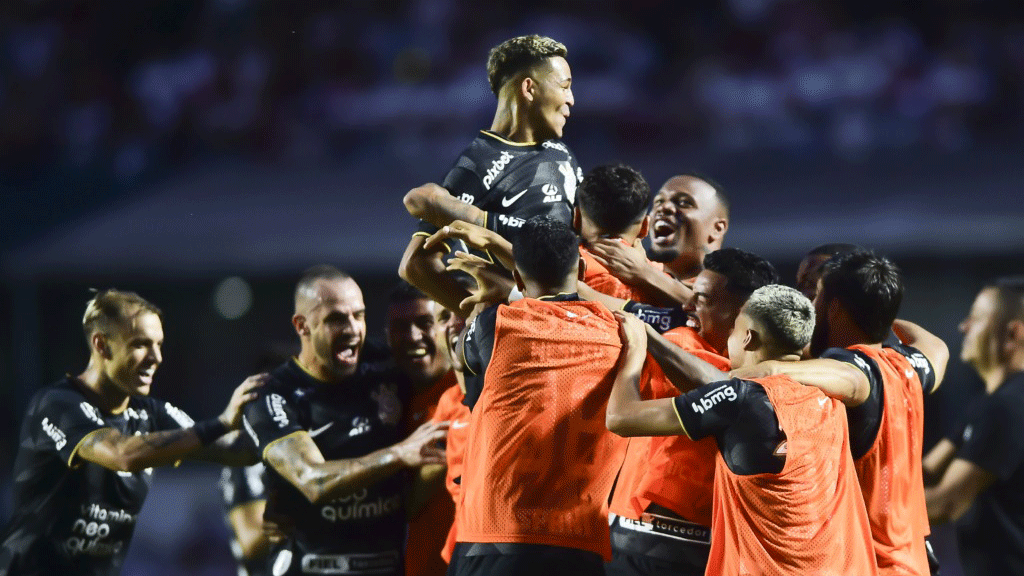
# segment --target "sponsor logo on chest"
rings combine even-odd
[[[508,151],[503,151],[499,157],[492,162],[491,166],[487,171],[483,179],[483,184],[485,189],[489,189],[498,175],[506,168],[513,158],[513,157]]]

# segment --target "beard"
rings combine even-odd
[[[648,252],[648,258],[652,261],[660,263],[670,263],[677,259],[682,252],[676,247],[660,249],[652,246]]]

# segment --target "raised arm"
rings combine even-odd
[[[311,503],[318,504],[353,492],[370,485],[407,467],[415,467],[427,464],[445,464],[444,450],[435,444],[446,437],[448,422],[424,424],[402,442],[357,458],[327,461],[306,431],[295,432],[269,444],[264,451],[264,460],[285,479],[299,490]]]
[[[426,236],[418,234],[412,237],[404,253],[398,269],[399,276],[454,313],[465,318],[465,313],[460,306],[461,302],[470,296],[469,292],[454,279],[446,270],[442,258],[441,248],[429,249],[424,248]]]
[[[226,408],[218,418],[199,422],[190,427],[134,435],[121,433],[113,428],[104,428],[96,430],[84,438],[77,449],[76,456],[112,470],[134,472],[157,466],[172,464],[183,459],[199,458],[230,465],[250,464],[256,462],[255,453],[233,443],[237,436],[237,432],[222,438],[227,432],[237,430],[241,420],[241,407],[257,396],[253,390],[263,384],[262,376],[254,376],[247,379],[235,389]]]
[[[403,197],[403,202],[407,210],[412,216],[428,222],[438,227],[443,227],[457,220],[475,224],[482,227],[486,225],[486,212],[475,206],[463,202],[454,196],[446,189],[434,183],[428,183],[411,190]]]
[[[938,388],[944,377],[949,358],[949,351],[947,345],[939,338],[918,325],[905,320],[897,319],[893,325],[893,329],[899,339],[905,344],[913,347],[920,351],[927,358],[935,373],[935,383],[930,392]]]
[[[870,395],[870,382],[864,372],[849,363],[831,359],[823,358],[792,362],[766,361],[753,366],[731,371],[732,376],[746,379],[784,374],[801,384],[818,388],[828,396],[840,400],[847,406],[854,407],[863,404]]]
[[[456,238],[465,242],[469,247],[488,252],[496,258],[507,270],[511,271],[514,267],[511,242],[495,232],[484,227],[457,220],[448,225],[444,226],[425,241],[424,248],[429,250],[437,248],[443,240],[450,238]]]
[[[645,324],[647,336],[647,351],[653,356],[660,366],[668,379],[679,391],[685,393],[699,386],[713,382],[728,380],[730,375],[718,369],[709,363],[683,350],[659,334],[654,327],[649,324]]]
[[[615,314],[620,323],[620,335],[623,345],[618,371],[609,398],[606,414],[606,426],[612,432],[621,436],[650,436],[680,434],[684,431],[674,408],[672,399],[642,400],[639,391],[640,379],[647,353],[647,336],[645,324],[631,314],[618,311]]]

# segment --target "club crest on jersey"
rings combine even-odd
[[[485,189],[489,189],[497,176],[501,173],[513,158],[513,157],[508,151],[503,151],[499,157],[493,161],[491,166],[487,171],[482,181]]]
[[[575,194],[578,182],[583,180],[582,170],[578,167],[575,173],[570,162],[558,162],[558,168],[564,179],[563,187],[566,197],[570,203],[575,203]]]
[[[402,407],[397,395],[395,384],[382,384],[370,395],[378,403],[378,416],[382,423],[389,425],[397,425],[401,417]]]

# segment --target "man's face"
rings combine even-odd
[[[570,108],[575,103],[571,87],[572,80],[570,68],[566,60],[559,55],[548,59],[546,63],[539,65],[530,77],[534,79],[534,99],[531,107],[530,118],[536,137],[539,141],[562,137],[564,128],[570,113]]]
[[[697,178],[681,176],[672,178],[665,183],[653,200],[649,235],[651,242],[650,258],[658,262],[669,263],[686,257],[688,266],[699,266],[706,254],[711,251],[711,239],[720,237],[715,224],[723,220],[714,188]]]
[[[828,255],[820,254],[818,255],[808,255],[800,262],[796,277],[797,289],[813,302],[817,293],[818,287],[818,282],[822,273],[822,267],[831,257]]]
[[[361,291],[355,281],[350,278],[342,280],[320,280],[316,286],[316,295],[305,318],[305,327],[308,331],[308,337],[317,361],[325,371],[337,378],[345,378],[355,373],[361,349],[366,336],[365,307]]]
[[[155,371],[162,361],[162,347],[164,336],[160,317],[150,312],[142,312],[132,318],[129,325],[102,338],[106,349],[104,367],[104,372],[107,378],[128,395],[149,395]]]
[[[960,324],[959,329],[964,335],[960,359],[976,368],[983,368],[997,364],[1000,360],[1000,338],[998,322],[998,293],[996,288],[985,288],[976,297],[968,315]]]
[[[392,304],[388,307],[386,328],[387,338],[393,357],[400,370],[404,373],[416,384],[432,383],[445,374],[450,368],[450,363],[447,355],[446,328],[453,315],[448,310],[429,299],[414,299]]]
[[[697,330],[698,334],[716,350],[723,352],[728,352],[727,342],[743,303],[741,299],[726,289],[727,281],[725,276],[710,270],[704,270],[696,277],[693,287],[693,295],[685,308],[689,317],[686,325]]]

